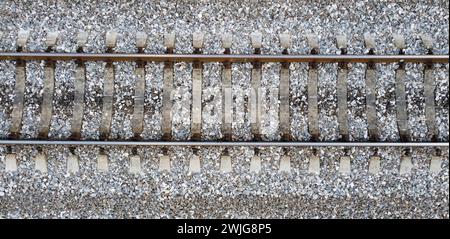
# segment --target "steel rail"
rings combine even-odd
[[[55,60],[66,61],[70,60],[93,61],[143,61],[166,62],[233,62],[237,63],[254,62],[307,62],[330,63],[336,62],[369,63],[387,63],[400,62],[423,63],[449,63],[449,55],[273,55],[251,54],[246,55],[242,54],[154,54],[132,53],[59,53],[37,52],[0,52],[0,60]]]
[[[0,145],[53,145],[76,146],[83,146],[87,145],[100,146],[193,146],[191,147],[200,146],[245,147],[449,147],[449,142],[300,142],[296,141],[286,142],[279,142],[259,141],[255,142],[245,141],[229,141],[225,142],[217,141],[143,141],[81,141],[55,140],[0,140]]]

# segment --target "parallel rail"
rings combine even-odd
[[[103,141],[81,140],[28,140],[24,139],[22,140],[0,140],[0,145],[52,145],[75,146],[184,146],[199,147],[203,146],[226,147],[445,147],[449,148],[449,142],[298,142],[294,141],[286,142],[258,141],[117,141],[113,140]]]
[[[252,54],[156,54],[134,53],[76,53],[20,52],[0,52],[0,60],[52,60],[67,61],[71,60],[92,61],[143,61],[166,62],[224,62],[239,63],[262,62],[305,62],[328,63],[338,62],[359,63],[392,63],[399,62],[422,63],[449,63],[449,55],[318,55],[274,55]]]

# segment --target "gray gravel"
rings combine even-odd
[[[68,119],[72,117],[73,102],[74,92],[74,86],[75,62],[57,62],[55,72],[55,87],[53,101],[53,115],[52,120],[50,126],[49,137],[54,138],[60,139],[69,138],[71,131],[71,123]]]
[[[448,91],[449,87],[449,63],[444,65],[437,66],[434,72],[434,76],[436,77],[436,92],[435,90],[437,105],[437,123],[439,128],[438,133],[439,131],[439,137],[438,135],[439,140],[446,141],[449,137],[449,123],[448,125],[449,117],[449,95]]]
[[[146,68],[146,84],[145,101],[144,105],[146,114],[144,114],[144,127],[142,135],[146,139],[156,140],[161,138],[162,134],[161,124],[162,116],[162,98],[163,76],[163,64],[159,63],[147,63]]]
[[[221,125],[222,127],[222,99],[221,95],[222,89],[222,83],[221,79],[222,73],[222,67],[220,63],[209,63],[204,65],[202,88],[202,106],[203,104],[202,113],[202,139],[209,140],[217,140],[222,138]]]
[[[185,140],[189,139],[190,135],[191,120],[191,110],[192,88],[192,78],[191,74],[192,70],[192,64],[190,63],[180,62],[182,63],[175,63],[174,68],[174,81],[173,104],[172,110],[173,114],[172,123],[173,125],[172,129],[173,137],[175,140]]]
[[[407,109],[409,113],[409,125],[411,128],[411,140],[416,141],[426,141],[427,129],[425,121],[425,101],[423,97],[424,86],[423,81],[423,65],[417,64],[405,64],[406,74],[406,78],[405,82],[406,86],[406,94],[408,103],[407,105]]]
[[[380,129],[380,140],[387,141],[399,141],[399,134],[397,126],[396,117],[396,106],[395,101],[396,97],[395,86],[395,70],[399,66],[390,64],[377,65],[377,72],[380,76],[377,82],[377,116],[379,120],[378,125]]]
[[[278,100],[279,90],[278,88],[279,84],[279,73],[281,68],[281,64],[277,63],[271,63],[267,64],[264,64],[262,68],[261,93],[262,91],[262,114],[261,131],[263,135],[263,140],[275,141],[280,139],[278,128],[279,120],[279,98]]]
[[[111,135],[110,137],[113,139],[128,139],[133,136],[132,129],[131,121],[133,113],[134,91],[134,86],[136,79],[134,72],[135,66],[136,64],[133,62],[120,62],[116,64],[115,68],[114,103],[114,110],[112,118]]]
[[[250,160],[255,151],[250,148],[230,148],[234,172],[221,174],[218,170],[222,148],[200,148],[202,172],[194,175],[188,172],[189,159],[193,153],[191,148],[169,148],[174,168],[170,173],[157,171],[158,157],[162,155],[162,149],[157,147],[138,148],[138,154],[142,156],[142,174],[137,176],[127,173],[131,148],[113,147],[104,149],[111,159],[110,171],[104,174],[96,170],[97,147],[78,147],[75,151],[80,158],[80,172],[75,175],[66,174],[65,164],[69,150],[64,147],[44,148],[49,160],[49,175],[40,175],[33,170],[37,149],[33,147],[13,147],[20,159],[18,172],[10,173],[4,171],[5,147],[0,147],[0,218],[116,218],[266,218],[449,218],[448,150],[443,151],[443,169],[439,175],[430,175],[427,169],[432,149],[418,149],[412,151],[413,169],[410,175],[400,176],[398,172],[401,151],[394,149],[378,150],[382,160],[382,173],[375,176],[367,174],[368,157],[373,153],[367,149],[352,149],[348,152],[352,159],[352,174],[346,177],[338,173],[339,159],[344,153],[341,149],[329,148],[319,150],[322,162],[320,175],[307,174],[308,161],[312,153],[310,149],[297,148],[288,151],[292,158],[292,169],[290,174],[277,172],[282,148],[261,149],[262,172],[256,175],[249,173]],[[138,2],[94,1],[8,1],[0,6],[0,51],[15,51],[15,40],[18,29],[32,30],[27,51],[44,51],[46,33],[57,30],[61,33],[56,48],[57,52],[74,52],[76,48],[75,36],[79,30],[89,31],[89,37],[85,52],[105,52],[105,31],[115,29],[119,34],[116,52],[136,52],[134,33],[144,30],[148,35],[146,53],[164,53],[163,38],[165,32],[176,32],[176,53],[192,53],[192,32],[199,31],[205,32],[205,53],[222,53],[220,35],[225,32],[233,33],[232,53],[252,53],[249,33],[260,31],[263,35],[262,54],[279,54],[282,50],[279,45],[278,33],[291,32],[293,42],[291,54],[307,54],[310,50],[307,45],[306,34],[317,34],[322,54],[338,54],[334,39],[337,34],[347,34],[349,54],[367,54],[363,40],[364,33],[369,32],[376,36],[376,54],[396,54],[397,50],[392,43],[392,33],[402,33],[405,37],[408,54],[426,54],[419,36],[423,31],[435,39],[434,54],[449,54],[448,33],[448,1],[397,2],[392,0],[381,3],[372,1],[310,2],[299,1],[287,2],[281,0],[236,2],[222,0],[200,1],[142,1]],[[134,74],[134,63],[115,63],[116,71],[114,111],[111,134],[112,139],[127,139],[131,137],[131,126]],[[50,132],[50,138],[64,139],[70,135],[74,70],[74,62],[57,62],[54,106]],[[202,128],[204,140],[221,139],[221,64],[204,64]],[[382,140],[395,141],[399,139],[395,118],[395,97],[393,93],[395,65],[377,65],[377,114]],[[249,111],[251,64],[234,64],[232,68],[233,94],[233,140],[251,140]],[[336,110],[336,64],[320,64],[319,69],[320,140],[339,140]],[[177,140],[190,139],[192,64],[178,63],[175,67],[173,136]],[[82,139],[98,139],[105,63],[88,62],[82,135]],[[368,140],[365,103],[365,64],[351,64],[349,70],[349,118],[350,141]],[[156,140],[161,137],[162,80],[163,64],[148,62],[146,68],[145,118],[143,139]],[[310,137],[307,126],[307,64],[295,63],[291,65],[291,129],[294,140],[307,141]],[[423,65],[408,63],[406,84],[410,127],[413,141],[428,141],[424,115],[423,80]],[[27,67],[26,97],[22,133],[23,138],[36,138],[42,97],[43,62],[28,62]],[[263,69],[263,105],[262,124],[263,140],[278,140],[278,103],[279,64],[264,64]],[[5,138],[9,132],[15,80],[14,61],[1,61],[0,69],[0,137]],[[438,137],[440,141],[449,141],[448,84],[449,64],[435,65]]]
[[[29,61],[26,65],[26,76],[25,93],[24,110],[23,114],[21,136],[24,138],[36,138],[38,135],[38,130],[40,119],[40,111],[41,113],[40,104],[42,101],[44,73],[44,62]]]
[[[11,121],[8,116],[11,113],[12,109],[14,93],[15,65],[12,61],[0,61],[0,69],[2,69],[2,74],[0,74],[0,105],[2,106],[0,112],[0,137],[4,138],[8,136],[8,132],[10,127]]]
[[[368,138],[368,126],[366,118],[366,114],[365,99],[366,95],[365,90],[365,74],[366,66],[365,64],[357,63],[349,70],[348,78],[348,82],[353,82],[348,85],[348,90],[349,100],[348,104],[349,108],[349,126],[350,140],[357,141],[364,140]]]
[[[307,122],[308,118],[307,111],[308,107],[307,94],[307,75],[308,65],[304,63],[294,63],[290,65],[291,73],[291,78],[298,79],[298,80],[292,82],[290,86],[291,103],[291,121],[292,119],[291,127],[291,131],[294,139],[300,141],[305,141],[309,140],[310,136],[308,132],[308,126]]]
[[[245,64],[232,64],[232,83],[233,105],[233,122],[232,120],[233,138],[235,140],[251,140],[252,138],[250,124],[249,104],[251,88],[251,66],[250,62]]]
[[[82,134],[83,138],[99,139],[99,130],[101,118],[101,113],[102,109],[101,104],[101,100],[103,93],[104,71],[106,63],[102,62],[86,62],[86,75],[85,98],[85,109],[84,113],[83,122],[82,130]]]
[[[319,89],[318,90],[318,94],[320,95],[318,103],[319,111],[319,117],[320,139],[326,141],[333,141],[339,139],[339,132],[337,118],[337,92],[336,88],[337,74],[338,70],[337,63],[333,64],[324,64],[320,66],[318,80]]]
[[[80,147],[74,151],[80,158],[80,171],[75,176],[64,173],[68,150],[62,147],[48,148],[42,150],[48,154],[49,173],[45,175],[35,172],[33,158],[37,152],[33,147],[21,148],[18,156],[20,164],[18,172],[10,173],[0,170],[0,216],[11,218],[45,218],[49,217],[100,218],[206,218],[335,218],[448,218],[449,213],[448,202],[448,151],[443,152],[444,159],[441,172],[437,175],[430,174],[428,169],[430,149],[418,149],[412,151],[413,168],[410,174],[399,176],[400,152],[392,148],[378,151],[382,161],[382,172],[376,176],[367,173],[369,151],[365,149],[351,149],[352,171],[350,176],[344,176],[339,173],[339,157],[343,155],[343,151],[336,148],[319,149],[321,160],[321,175],[307,173],[308,161],[312,151],[307,148],[289,151],[292,158],[292,171],[288,173],[277,172],[282,148],[266,148],[261,150],[262,170],[259,174],[249,173],[249,163],[254,151],[246,147],[230,149],[234,170],[230,173],[222,173],[218,171],[221,148],[201,148],[199,152],[202,162],[201,173],[193,174],[188,172],[189,159],[192,155],[192,150],[184,148],[170,148],[168,153],[172,156],[173,172],[158,172],[158,159],[161,154],[161,149],[156,147],[138,148],[138,153],[142,158],[142,174],[136,175],[128,173],[130,149],[123,147],[107,148],[106,152],[110,158],[110,172],[101,173],[95,169],[95,158],[99,149],[95,147]],[[0,162],[5,159],[2,154]]]

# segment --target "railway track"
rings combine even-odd
[[[342,1],[237,1],[219,0],[121,1],[13,0],[0,5],[0,218],[449,218],[449,89],[448,0],[394,1],[346,0]]]
[[[84,49],[89,35],[83,31],[77,35],[77,53],[56,53],[55,48],[58,37],[58,32],[49,32],[46,40],[47,52],[26,52],[29,32],[20,30],[16,44],[18,52],[0,52],[0,61],[15,61],[15,82],[13,106],[9,115],[11,122],[9,137],[1,140],[0,145],[7,146],[6,171],[16,171],[18,162],[13,148],[23,145],[38,145],[39,153],[36,157],[36,170],[47,172],[46,155],[40,146],[62,145],[70,147],[71,154],[67,162],[67,170],[74,173],[79,170],[78,160],[74,153],[74,147],[87,145],[102,146],[131,146],[136,153],[136,147],[151,146],[162,146],[164,154],[160,159],[160,170],[170,170],[170,158],[167,147],[185,146],[192,147],[194,153],[190,163],[190,171],[200,171],[199,147],[219,146],[224,148],[221,158],[221,169],[231,170],[231,159],[227,152],[230,147],[253,147],[255,152],[250,164],[250,171],[261,171],[260,147],[282,147],[284,155],[280,161],[280,171],[290,171],[289,151],[299,147],[310,147],[315,152],[315,147],[336,147],[341,148],[366,147],[375,149],[369,161],[369,171],[376,173],[381,160],[377,153],[377,147],[397,147],[403,151],[400,173],[407,173],[412,164],[410,154],[413,147],[432,147],[436,150],[430,162],[430,171],[439,172],[442,148],[448,149],[448,142],[439,142],[436,115],[434,64],[449,64],[449,55],[433,55],[433,41],[430,36],[422,35],[423,47],[428,51],[427,55],[406,55],[404,36],[394,35],[394,44],[398,51],[398,55],[376,55],[376,45],[373,36],[366,34],[364,40],[368,55],[347,55],[346,36],[336,36],[336,45],[341,54],[333,55],[320,55],[317,35],[307,35],[310,51],[308,55],[290,55],[291,39],[290,34],[280,34],[279,39],[282,50],[278,55],[261,54],[263,34],[255,33],[250,35],[254,54],[232,54],[232,37],[229,33],[222,36],[223,54],[201,54],[204,47],[204,34],[195,32],[192,37],[194,51],[190,54],[174,54],[176,38],[174,34],[165,34],[166,54],[144,54],[148,35],[142,31],[136,34],[136,53],[115,53],[118,35],[116,31],[108,31],[105,37],[106,53],[86,53]],[[68,139],[52,139],[49,135],[55,102],[55,64],[62,61],[76,62],[74,88],[69,100],[73,102],[70,135]],[[115,109],[115,72],[117,68],[113,62],[134,62],[134,92],[129,110],[132,116],[131,125],[133,136],[130,140],[111,139],[111,126]],[[221,97],[221,139],[216,141],[202,141],[202,111],[205,99],[202,95],[203,69],[205,63],[221,63],[221,78],[222,84]],[[377,75],[376,64],[393,64],[397,66],[395,70],[395,111],[399,142],[381,141],[376,96]],[[336,86],[337,114],[339,141],[321,141],[319,119],[320,106],[318,97],[319,79],[319,64],[338,64]],[[368,141],[360,142],[351,141],[349,135],[349,111],[348,72],[350,63],[362,63],[366,65],[365,74],[365,101]],[[405,88],[407,63],[423,64],[423,75],[425,106],[425,117],[428,141],[420,142],[410,140],[413,129],[408,125],[407,94]],[[173,95],[174,87],[174,63],[187,62],[192,64],[191,78],[190,132],[189,141],[173,140],[173,107],[176,102]],[[163,73],[161,120],[162,139],[149,141],[142,137],[146,107],[146,62],[159,62],[164,64]],[[99,140],[90,140],[82,137],[83,124],[90,124],[84,120],[87,69],[86,62],[105,61],[103,93],[100,99],[101,120],[99,130]],[[252,141],[233,141],[233,120],[235,112],[233,107],[232,64],[252,63],[250,93],[244,109],[249,116]],[[27,65],[29,61],[42,61],[44,65],[44,82],[42,98],[39,103],[39,114],[38,139],[22,138],[23,121],[27,75]],[[261,89],[262,66],[267,63],[281,64],[277,92],[279,140],[265,141],[262,130],[262,99],[264,93]],[[309,141],[295,141],[292,136],[291,109],[292,101],[290,82],[297,80],[291,77],[291,63],[308,63],[307,77],[307,105],[306,110]],[[350,172],[350,156],[345,148],[340,161],[343,171]],[[134,152],[130,159],[131,171],[139,171],[140,156]],[[108,159],[103,151],[98,157],[98,168],[104,170],[108,169]],[[317,172],[320,167],[320,159],[314,152],[310,164],[310,171]]]

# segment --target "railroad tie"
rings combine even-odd
[[[173,83],[174,71],[173,62],[167,61],[164,64],[163,82],[163,86],[162,117],[162,126],[163,140],[171,140],[172,136],[172,109],[173,101],[172,103],[173,93]],[[166,53],[171,55],[174,51],[175,45],[175,33],[168,33],[170,34],[165,34],[164,39],[164,45],[166,48]]]
[[[45,62],[44,71],[44,78],[43,97],[42,101],[41,110],[39,130],[39,138],[43,139],[47,138],[49,133],[52,115],[53,107],[53,101],[55,81],[55,61],[49,60]],[[46,52],[53,52],[58,38],[59,32],[49,32],[47,35],[46,42],[47,48]]]
[[[166,171],[170,172],[171,168],[171,161],[170,156],[169,156],[166,151],[160,158],[159,165],[159,171]]]
[[[369,173],[374,175],[379,173],[381,170],[381,157],[380,157],[376,154],[369,157],[369,164],[368,171]]]
[[[142,173],[141,162],[141,157],[137,154],[136,149],[134,147],[132,156],[130,157],[129,164],[129,171],[131,174],[135,174],[137,175]]]
[[[433,74],[434,68],[432,63],[426,63],[424,70],[424,85],[425,107],[425,113],[426,123],[428,130],[428,138],[433,141],[437,141],[438,131],[436,124],[436,120],[435,97],[435,80]],[[433,40],[430,35],[422,34],[421,36],[424,47],[428,50],[428,55],[433,55]]]
[[[280,76],[279,103],[280,102],[279,112],[280,130],[282,140],[286,141],[290,141],[291,139],[290,110],[290,63],[286,62],[281,63]],[[291,168],[291,159],[288,148],[283,148],[284,155],[280,159],[279,172],[290,172]],[[281,48],[283,49],[282,54],[286,55],[290,54],[288,49],[292,46],[292,39],[290,33],[283,33],[279,35],[280,43]]]
[[[262,73],[261,62],[256,61],[252,63],[253,67],[251,71],[251,84],[250,109],[251,130],[254,140],[261,140],[261,113],[262,109],[261,89],[261,83]],[[254,50],[254,54],[261,54],[262,40],[262,34],[259,32],[255,32],[251,34],[251,43]]]
[[[189,165],[189,172],[194,173],[199,173],[201,171],[201,167],[200,156],[198,154],[198,149],[194,148],[192,157],[190,158]]]
[[[67,173],[72,174],[74,174],[78,172],[79,170],[79,158],[73,151],[73,149],[72,149],[68,156],[67,161],[66,167]]]
[[[222,124],[221,128],[224,141],[232,141],[232,131],[233,111],[232,104],[233,106],[232,85],[231,62],[224,62],[222,70]],[[220,157],[220,171],[224,173],[231,172],[232,168],[231,163],[231,158],[228,154],[228,150],[226,147]],[[224,54],[231,54],[232,40],[232,35],[229,33],[223,33],[222,36],[222,46],[224,49]]]
[[[279,112],[280,130],[281,136],[283,140],[287,141],[291,140],[290,110],[290,63],[286,62],[281,63],[280,78],[280,82],[279,99],[280,103]],[[289,52],[288,50],[292,44],[291,35],[288,33],[284,33],[279,36],[280,40],[280,44],[283,49],[283,54],[288,56]]]
[[[289,149],[285,148],[282,150],[284,151],[284,155],[280,157],[279,167],[279,171],[282,172],[288,172],[288,174],[291,170],[291,158],[289,154]]]
[[[309,159],[308,172],[311,173],[316,174],[320,174],[320,158],[316,149],[313,149]]]
[[[45,153],[40,149],[37,150],[39,151],[35,158],[35,170],[41,173],[46,174],[48,171],[47,161],[47,157],[46,153]]]
[[[400,175],[402,175],[409,174],[411,171],[413,166],[412,162],[410,149],[405,149],[402,154],[400,160]]]
[[[429,170],[431,174],[436,174],[440,173],[442,166],[442,158],[441,151],[442,150],[438,149],[436,150],[436,154],[432,156],[430,161]]]
[[[100,149],[100,151],[97,157],[97,170],[104,173],[105,172],[107,172],[109,168],[109,161],[108,156],[104,151],[103,149]]]
[[[339,131],[342,141],[348,141],[349,139],[348,112],[348,104],[347,100],[348,96],[347,90],[348,68],[348,62],[339,62],[338,65],[339,66],[337,80],[337,93],[338,115]],[[347,55],[347,39],[345,35],[338,35],[336,38],[336,44],[339,49],[341,55]]]
[[[30,34],[30,31],[28,30],[20,29],[17,36],[16,46],[17,48],[17,52],[21,52],[25,51],[25,48],[28,42]]]
[[[173,97],[173,93],[174,67],[173,62],[168,61],[164,62],[163,83],[162,120],[162,140],[172,140],[172,115]],[[166,33],[164,36],[164,45],[166,49],[166,54],[174,54],[175,42],[176,38],[174,33]],[[160,158],[159,163],[159,171],[170,171],[171,168],[170,163],[170,157],[168,154],[168,149],[163,147],[163,154]]]
[[[75,73],[74,100],[72,120],[71,127],[71,138],[77,140],[81,138],[81,133],[83,120],[84,110],[84,96],[85,92],[86,72],[86,67],[84,62],[80,60],[77,60],[76,63]],[[88,36],[88,32],[79,32],[77,36],[77,52],[84,53],[84,48],[87,42]]]
[[[251,159],[250,164],[250,172],[257,173],[259,173],[261,170],[261,159],[259,149],[255,148],[254,154]]]
[[[99,132],[100,130],[100,139],[105,140],[109,139],[111,128],[112,118],[113,112],[114,90],[115,73],[114,66],[112,61],[107,61],[105,69],[105,77],[103,87],[102,110],[102,115],[100,127]],[[118,34],[114,31],[108,31],[106,34],[106,45],[108,53],[113,53],[117,43]]]
[[[18,166],[17,157],[16,153],[9,152],[11,153],[7,153],[5,159],[5,171],[8,172],[12,172],[17,171]]]
[[[395,74],[395,80],[396,92],[395,90],[396,98],[396,109],[397,125],[400,137],[403,142],[409,141],[410,136],[408,124],[406,92],[405,78],[406,79],[405,65],[403,62],[399,62]],[[403,36],[398,34],[393,35],[394,40],[394,44],[399,50],[399,54],[402,55],[404,54],[404,50],[406,47],[405,41]]]
[[[251,71],[251,92],[249,106],[250,104],[250,118],[251,132],[254,140],[258,142],[261,138],[261,113],[262,109],[261,88],[261,84],[262,72],[261,63],[256,61],[252,63],[253,67]],[[259,153],[259,149],[255,147],[254,151],[254,155],[251,159],[250,164],[250,172],[259,173],[261,170],[261,159]],[[255,32],[250,35],[252,47],[254,48],[254,54],[261,54],[262,40],[262,34],[259,32]]]
[[[348,155],[340,157],[339,170],[339,172],[343,175],[347,175],[351,174],[351,158]]]
[[[135,139],[141,139],[141,134],[143,130],[144,124],[144,114],[145,92],[145,62],[141,61],[138,61],[135,71],[136,79],[134,93],[134,106],[132,120],[132,129]],[[147,38],[147,34],[143,32],[138,32],[136,35],[136,45],[139,53],[143,53],[146,46]]]
[[[225,150],[223,154],[221,155],[220,162],[220,172],[224,173],[228,173],[232,171],[232,165],[231,158],[228,153],[228,150]]]
[[[130,165],[129,172],[132,174],[140,174],[142,172],[141,165],[141,157],[138,155],[134,155],[130,157]]]
[[[14,96],[13,107],[11,115],[12,121],[10,132],[10,138],[19,138],[20,133],[22,126],[22,121],[24,106],[24,96],[26,77],[26,62],[23,60],[16,60],[16,70],[15,83]],[[16,43],[17,47],[17,52],[21,52],[25,50],[29,38],[30,32],[23,30],[19,30],[17,39]]]
[[[367,113],[366,111],[368,128],[369,139],[372,141],[379,141],[379,130],[377,120],[376,95],[376,76],[377,78],[376,68],[374,63],[368,62],[365,75],[366,81],[366,99]],[[367,32],[364,36],[365,45],[368,50],[369,48],[369,55],[375,55],[375,50],[376,44],[374,39],[372,35]]]
[[[291,160],[290,156],[286,155],[285,155],[280,158],[280,162],[279,171],[282,172],[290,172],[291,168]]]
[[[436,174],[437,174],[441,171],[442,157],[438,156],[432,156],[430,163],[430,172]]]
[[[233,111],[232,107],[233,103],[232,92],[232,84],[231,63],[229,62],[223,63],[222,76],[222,83],[223,81],[222,88],[222,133],[224,141],[232,141],[232,129]],[[228,33],[222,35],[222,47],[225,49],[224,54],[231,54],[232,39],[232,35]]]
[[[312,140],[314,141],[318,140],[320,134],[319,127],[319,121],[318,116],[319,112],[318,107],[318,71],[316,62],[310,62],[309,64],[307,85],[308,101],[308,130]],[[318,41],[317,36],[310,34],[307,35],[308,44],[311,49],[311,55],[315,55],[319,54],[319,45]]]
[[[198,61],[193,62],[192,79],[192,107],[191,114],[192,112],[191,132],[193,140],[201,140],[202,118],[202,92],[203,64]],[[193,33],[193,40],[194,54],[201,54],[204,42],[204,34],[200,32]]]

